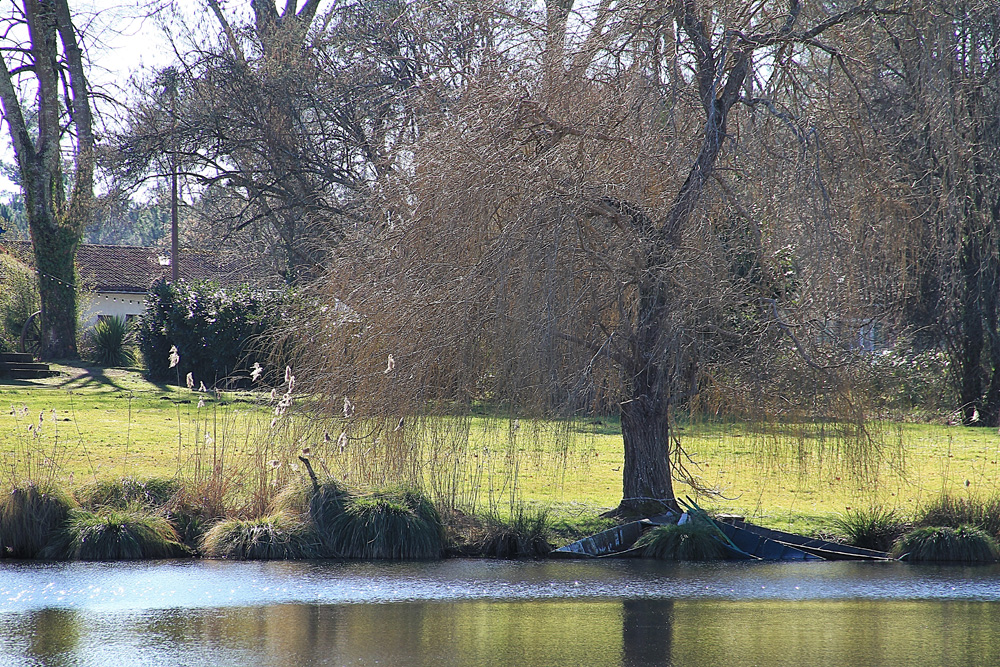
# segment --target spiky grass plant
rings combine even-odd
[[[521,504],[514,508],[510,521],[506,521],[493,514],[485,519],[486,529],[479,543],[479,552],[483,557],[508,559],[513,558],[543,558],[553,549],[549,541],[550,531],[549,513],[546,509],[530,509]]]
[[[113,480],[100,480],[82,487],[74,494],[82,507],[92,510],[104,507],[123,509],[137,504],[149,509],[161,508],[171,503],[181,491],[182,485],[174,478],[159,478],[139,479],[132,476]]]
[[[94,361],[103,366],[131,366],[136,359],[130,344],[130,327],[124,318],[114,317],[106,317],[98,320],[90,333],[93,349]]]
[[[309,526],[280,513],[254,519],[229,519],[221,521],[210,528],[203,536],[201,550],[206,557],[239,560],[282,560],[316,558],[321,556],[319,541],[315,533]]]
[[[71,498],[54,486],[40,486],[32,483],[16,486],[0,499],[0,558],[34,558],[42,551],[66,521],[75,504]]]
[[[403,489],[378,491],[367,495],[349,498],[343,512],[334,516],[329,527],[329,533],[324,536],[333,556],[348,558],[391,560],[424,560],[440,558],[443,552],[443,529],[440,517],[434,505],[423,495],[418,492]]]
[[[957,528],[947,527],[925,527],[917,528],[901,538],[892,549],[891,553],[894,557],[911,562],[941,562],[986,563],[996,562],[1000,556],[1000,551],[994,539],[985,532],[972,526],[965,525]]]
[[[947,495],[941,495],[918,510],[916,521],[917,526],[948,526],[956,528],[963,525],[975,526],[994,536],[1000,535],[1000,496],[993,496],[983,500],[971,498],[963,498]]]
[[[73,509],[59,536],[40,553],[44,558],[94,561],[106,561],[175,558],[190,555],[189,550],[182,544],[175,530],[163,516],[148,513],[137,506],[125,509],[103,508],[95,512]]]
[[[683,525],[668,525],[656,527],[645,534],[635,543],[635,547],[643,548],[643,557],[662,560],[681,561],[701,561],[722,559],[726,557],[726,552],[722,544],[715,536],[715,532],[711,527],[698,522],[691,521]]]
[[[846,537],[849,544],[857,547],[881,551],[888,551],[905,530],[905,523],[896,510],[879,505],[875,505],[871,507],[848,511],[843,515],[837,518],[835,525],[837,530]]]

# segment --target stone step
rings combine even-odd
[[[8,352],[0,354],[0,362],[13,363],[34,363],[34,358],[30,353],[12,352]]]
[[[0,355],[0,375],[13,379],[35,379],[55,376],[60,372],[50,369],[48,364],[34,361],[32,355],[25,353],[5,353]]]
[[[58,371],[49,369],[45,370],[12,370],[6,376],[11,379],[38,379],[52,377],[59,375]]]

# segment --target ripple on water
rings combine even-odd
[[[45,563],[5,562],[0,565],[0,611],[21,611],[45,608],[124,610],[231,607],[295,603],[337,604],[430,601],[562,599],[659,599],[800,600],[845,599],[899,600],[942,599],[1000,601],[1000,567],[913,566],[896,563],[754,563],[674,564],[634,560],[513,562],[450,560],[430,563],[160,561],[131,563]]]

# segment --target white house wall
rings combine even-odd
[[[128,293],[103,292],[80,294],[80,321],[85,329],[95,325],[99,316],[113,316],[123,318],[140,315],[145,310],[146,294]]]

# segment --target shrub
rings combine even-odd
[[[92,510],[104,507],[123,509],[131,506],[138,505],[150,510],[164,507],[171,503],[181,491],[181,485],[177,480],[168,478],[152,478],[144,480],[127,477],[115,480],[101,480],[85,486],[78,490],[75,495],[82,507]]]
[[[31,314],[39,310],[39,301],[37,279],[34,273],[28,265],[5,253],[0,253],[0,326],[0,340],[6,350],[17,350],[23,326]]]
[[[884,551],[891,549],[896,540],[902,535],[905,529],[904,523],[895,510],[876,505],[865,509],[851,510],[836,520],[836,527],[846,537],[849,544],[862,548]]]
[[[928,526],[913,530],[898,541],[890,553],[895,557],[912,562],[950,562],[981,563],[996,562],[1000,556],[1000,551],[994,539],[983,531],[972,526],[948,527],[932,527]]]
[[[76,510],[71,512],[59,538],[52,541],[41,555],[48,558],[93,561],[106,561],[169,558],[189,555],[189,551],[181,543],[176,531],[164,517],[147,513],[137,508],[123,509],[104,508],[95,512]]]
[[[479,550],[482,556],[490,558],[543,558],[553,549],[549,539],[550,529],[548,512],[543,509],[533,511],[519,505],[514,509],[510,522],[504,521],[495,516],[487,517],[486,522],[486,531],[480,541]]]
[[[633,546],[643,549],[643,557],[662,560],[685,561],[698,561],[724,559],[727,554],[721,542],[716,538],[714,530],[710,527],[694,521],[681,525],[668,525],[656,527],[643,535]]]
[[[869,382],[872,389],[881,396],[887,407],[898,413],[908,414],[917,411],[942,414],[952,410],[957,400],[950,376],[948,358],[945,352],[937,350],[913,351],[910,341],[900,340],[896,349],[869,356]]]
[[[441,558],[443,550],[443,528],[439,514],[430,501],[420,493],[408,490],[388,490],[363,496],[348,498],[343,511],[333,516],[322,536],[329,549],[329,556],[364,559],[404,560]]]
[[[135,359],[131,345],[131,328],[125,319],[117,317],[102,317],[95,325],[90,332],[93,360],[103,366],[129,366],[133,364]]]
[[[184,377],[191,371],[197,380],[211,386],[224,379],[234,383],[236,376],[247,378],[256,346],[278,328],[282,296],[248,288],[222,289],[212,283],[171,283],[161,280],[154,284],[137,328],[138,341],[151,380],[170,380]],[[169,354],[171,346],[176,346],[180,360],[177,367],[169,368]]]
[[[979,528],[995,536],[1000,535],[1000,497],[995,496],[984,501],[943,495],[917,511],[916,526],[948,526],[956,528],[963,525],[971,525]]]
[[[202,553],[207,557],[240,560],[278,560],[315,558],[320,555],[318,540],[314,532],[303,523],[279,513],[261,518],[245,520],[231,519],[221,521],[210,528],[202,538]]]
[[[33,483],[13,488],[9,493],[0,500],[0,558],[34,558],[42,551],[65,522],[74,504],[69,497],[53,487],[39,487]]]

